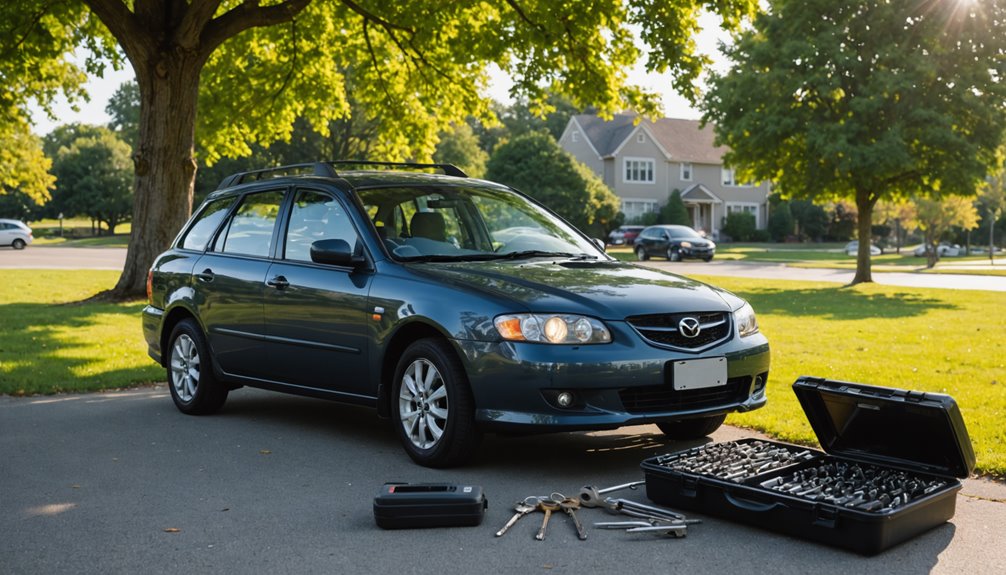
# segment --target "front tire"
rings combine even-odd
[[[193,319],[184,319],[174,327],[168,341],[168,359],[166,368],[170,393],[177,408],[184,413],[192,415],[204,415],[213,413],[219,410],[226,400],[229,389],[217,380],[213,372],[208,346],[200,328]]]
[[[679,250],[675,248],[669,247],[667,250],[667,257],[668,261],[674,262],[678,262],[682,260]]]
[[[639,261],[646,261],[650,258],[644,247],[640,245],[635,248],[636,255]]]
[[[18,250],[23,250],[27,245],[25,241],[19,238],[13,239],[12,245],[13,249]]]
[[[713,433],[722,425],[726,418],[726,414],[667,422],[661,422],[656,424],[663,434],[671,439],[685,440],[700,439]]]
[[[406,452],[419,465],[436,468],[451,467],[465,462],[471,458],[483,437],[476,427],[474,415],[474,402],[464,369],[454,352],[444,340],[433,338],[417,340],[407,348],[399,360],[394,376],[392,416],[396,430]]]

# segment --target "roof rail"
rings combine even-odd
[[[313,163],[308,163],[294,164],[265,169],[236,173],[224,178],[218,186],[218,190],[242,184],[248,181],[255,181],[263,179],[266,175],[277,172],[284,172],[305,171],[310,170],[310,175],[325,177],[336,177],[338,175],[333,167],[327,163],[323,162],[317,162]]]
[[[343,160],[341,161],[321,162],[294,164],[265,169],[236,173],[224,178],[217,187],[218,190],[242,184],[248,181],[255,181],[263,179],[267,175],[279,172],[287,173],[297,171],[304,172],[309,170],[311,175],[322,177],[338,177],[335,166],[347,166],[352,165],[421,168],[434,168],[442,170],[445,175],[464,178],[468,177],[465,172],[452,164],[440,163],[429,164],[419,163]]]
[[[468,176],[465,172],[456,166],[448,163],[430,163],[398,162],[365,161],[351,160],[340,160],[336,161],[327,162],[327,164],[335,166],[350,165],[373,166],[399,167],[418,168],[434,168],[442,170],[445,175],[456,177],[467,178]]]

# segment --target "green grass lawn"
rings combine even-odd
[[[55,237],[50,236],[46,237],[36,238],[32,245],[39,246],[78,247],[128,247],[130,234],[117,234],[109,236],[99,236],[75,238]]]
[[[718,277],[699,277],[746,297],[757,310],[762,331],[770,338],[773,354],[768,406],[752,413],[731,415],[727,422],[764,431],[785,440],[814,444],[814,435],[790,387],[800,374],[886,386],[947,393],[957,398],[970,432],[981,473],[1006,478],[1006,324],[1006,293],[910,288],[870,285],[843,288],[834,284]],[[106,271],[4,270],[0,296],[0,312],[6,327],[0,334],[0,394],[22,394],[96,390],[164,380],[164,371],[147,357],[138,315],[144,303],[75,303],[113,285],[119,272]]]
[[[0,393],[15,395],[67,391],[85,391],[120,387],[164,379],[164,371],[147,356],[140,326],[140,312],[143,302],[74,304],[112,286],[120,275],[117,271],[64,270],[2,270],[4,280],[0,286],[0,317],[4,318],[4,329],[0,334]]]

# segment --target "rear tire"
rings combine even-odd
[[[12,245],[13,249],[17,250],[21,250],[25,248],[27,244],[26,243],[25,241],[19,238],[17,238],[13,240]]]
[[[714,432],[722,425],[726,418],[726,414],[667,422],[661,422],[656,424],[663,434],[669,438],[682,440],[697,439],[710,435]]]
[[[640,245],[635,248],[636,255],[639,261],[646,261],[650,258],[643,246]]]
[[[475,423],[475,405],[464,368],[454,352],[445,341],[435,338],[417,340],[407,348],[399,360],[395,373],[391,399],[391,412],[394,425],[405,450],[415,463],[426,467],[441,468],[456,466],[470,460],[483,437]]]
[[[196,321],[190,318],[181,321],[174,327],[168,341],[167,370],[168,383],[172,398],[177,408],[184,413],[192,415],[206,415],[218,411],[225,403],[229,390],[227,386],[218,381],[213,372],[209,350],[202,332]]]

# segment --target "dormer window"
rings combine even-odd
[[[575,143],[575,142],[579,142],[579,132],[575,130],[571,132],[571,141]]]
[[[636,141],[639,143],[645,143],[645,136],[643,133],[639,133],[638,135],[637,133]]]

